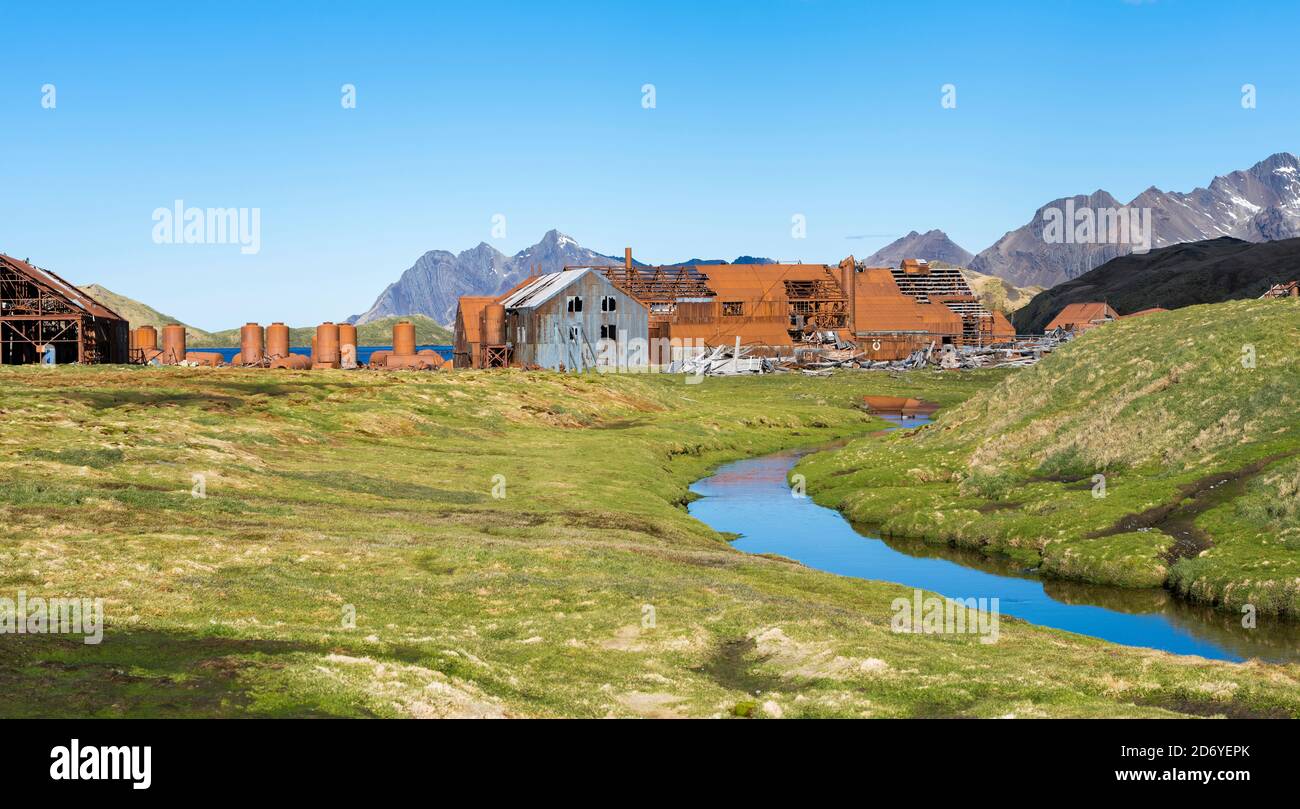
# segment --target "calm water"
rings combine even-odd
[[[367,364],[373,352],[383,350],[391,350],[392,346],[357,346],[357,360],[359,364]],[[212,353],[220,353],[226,362],[230,362],[240,349],[236,347],[206,348],[193,347],[188,350]],[[453,349],[452,345],[419,345],[416,350],[431,349],[436,350],[444,360],[451,358]],[[290,347],[290,353],[307,356],[311,354],[310,347]]]
[[[1241,628],[1239,615],[1186,604],[1162,589],[1129,590],[1042,578],[1004,558],[991,558],[977,552],[881,538],[856,530],[839,512],[815,504],[809,497],[794,499],[786,480],[790,469],[809,450],[785,452],[729,464],[690,487],[703,498],[691,502],[688,512],[718,531],[741,534],[734,547],[747,552],[779,554],[824,571],[855,577],[894,582],[956,598],[998,597],[1002,613],[1042,625],[1129,645],[1235,661],[1253,657],[1278,661],[1300,660],[1300,624],[1259,616],[1255,630]],[[917,426],[929,420],[922,417],[907,420],[903,426]]]

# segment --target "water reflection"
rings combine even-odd
[[[1183,602],[1161,588],[1128,589],[1046,578],[1005,557],[987,556],[974,550],[880,537],[868,528],[856,528],[835,511],[792,496],[786,480],[790,469],[805,452],[786,452],[729,464],[690,488],[702,497],[690,503],[689,513],[719,531],[740,534],[734,545],[745,552],[780,554],[818,569],[849,576],[895,582],[957,598],[998,597],[1002,613],[1043,625],[1129,645],[1228,660],[1259,658],[1274,661],[1300,661],[1300,624],[1260,615],[1256,629],[1242,628],[1239,615]],[[902,422],[905,427],[923,424],[928,419],[917,417]]]

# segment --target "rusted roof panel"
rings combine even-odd
[[[35,283],[67,301],[93,317],[117,320],[126,320],[84,292],[52,272],[4,254],[0,254],[0,263],[14,271],[29,278]]]

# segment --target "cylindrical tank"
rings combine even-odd
[[[158,334],[156,328],[150,325],[143,325],[136,330],[137,338],[137,348],[146,349],[157,349],[158,345]]]
[[[336,365],[339,361],[339,327],[331,322],[326,322],[318,326],[316,336],[316,363],[323,365]]]
[[[400,321],[393,326],[393,354],[407,356],[414,355],[416,351],[416,338],[414,325],[408,321]]]
[[[340,351],[340,367],[348,369],[357,368],[357,330],[355,325],[347,323],[338,324]]]
[[[259,324],[251,322],[240,328],[240,364],[247,365],[261,365],[263,360],[263,351],[264,331]]]
[[[386,368],[386,360],[393,352],[386,350],[376,350],[370,355],[368,364],[371,369]]]
[[[162,334],[162,354],[160,361],[164,364],[175,364],[186,359],[186,332],[183,326],[177,324],[165,325]]]
[[[239,366],[243,364],[242,357],[242,352],[235,354],[232,358],[230,362],[231,366]]]
[[[497,346],[504,345],[506,341],[506,320],[505,307],[499,303],[487,304],[484,310],[485,332],[483,336],[483,344]]]
[[[289,356],[289,347],[290,335],[288,327],[283,322],[275,322],[266,329],[266,356],[270,358]]]
[[[317,347],[317,337],[313,334],[310,341],[310,353],[309,358],[312,365],[316,364],[318,360]]]
[[[339,340],[340,346],[347,345],[357,346],[358,335],[356,325],[347,323],[338,324]]]

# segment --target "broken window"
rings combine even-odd
[[[600,326],[600,336],[602,339],[617,340],[617,326],[612,324]]]
[[[579,313],[583,311],[583,302],[581,296],[569,296],[567,299],[567,311],[571,313]]]
[[[742,316],[744,313],[744,305],[742,301],[724,301],[722,304],[722,316]]]
[[[615,296],[602,296],[601,301],[601,312],[615,312],[617,302]]]
[[[577,342],[578,338],[579,330],[577,326],[569,326],[569,342]]]

